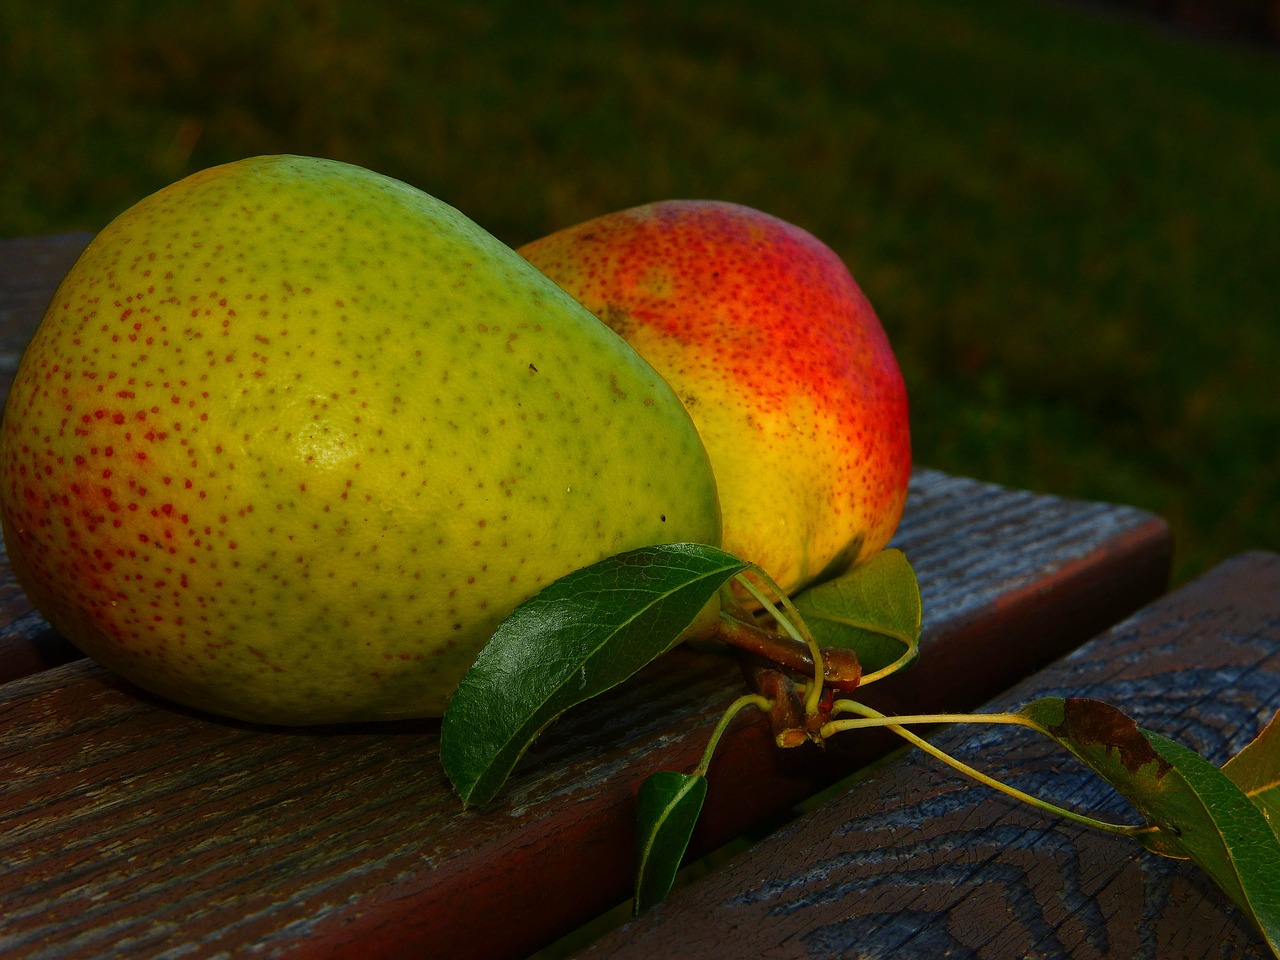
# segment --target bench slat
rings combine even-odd
[[[629,896],[633,867],[633,797],[643,776],[662,767],[684,769],[694,764],[724,706],[743,689],[736,667],[719,655],[678,650],[614,693],[577,709],[547,731],[491,809],[463,813],[440,773],[435,721],[325,731],[271,731],[215,720],[154,701],[85,659],[0,685],[0,809],[6,813],[0,839],[0,892],[7,914],[0,928],[0,953],[19,953],[39,943],[46,957],[143,957],[182,947],[185,956],[210,956],[252,942],[265,957],[349,950],[368,956],[413,956],[427,943],[448,944],[452,957],[523,956]],[[1160,593],[1168,573],[1170,538],[1166,524],[1142,511],[1011,491],[922,469],[914,476],[909,511],[898,538],[920,575],[927,610],[922,663],[907,675],[878,685],[885,708],[948,709],[971,706],[1025,674],[1024,663],[1048,660]],[[722,741],[695,852],[713,848],[814,791],[890,745],[867,738],[846,755],[797,757],[774,750],[764,721],[744,714]]]
[[[974,783],[914,750],[581,953],[581,957],[771,958],[856,956],[875,959],[1040,957],[1103,958],[1263,958],[1270,955],[1255,929],[1195,865],[1148,854],[1135,844],[1049,817]],[[1004,694],[989,709],[1013,709],[1039,696],[1089,695],[1115,704],[1145,727],[1186,742],[1219,764],[1240,750],[1280,708],[1280,555],[1257,552],[1235,557]],[[1075,809],[1133,823],[1137,816],[1101,781],[1043,738],[1009,727],[951,729],[936,736],[938,745],[998,778]]]

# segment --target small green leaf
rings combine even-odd
[[[643,782],[637,798],[637,830],[639,867],[637,874],[634,911],[638,914],[662,901],[670,891],[687,848],[707,794],[707,779],[703,776],[667,771],[652,775]]]
[[[1160,735],[1142,729],[1119,710],[1096,700],[1048,698],[1030,703],[1019,712],[1042,731],[1084,761],[1132,803],[1154,830],[1135,835],[1138,840],[1156,853],[1194,860],[1245,912],[1251,916],[1275,953],[1280,954],[1280,843],[1260,810],[1228,776],[1195,752]]]
[[[1276,835],[1280,839],[1280,710],[1258,737],[1224,765],[1223,771],[1262,811]]]
[[[839,647],[853,650],[863,666],[864,676],[901,660],[903,665],[915,656],[921,631],[922,606],[918,582],[910,564],[901,550],[888,549],[851,568],[839,577],[803,591],[794,602],[819,644],[825,647]]]
[[[445,771],[464,803],[480,805],[493,798],[536,735],[562,712],[621,683],[671,647],[730,578],[748,565],[716,547],[685,543],[643,548],[614,556],[559,579],[517,608],[499,627],[459,685],[442,719],[440,752]]]

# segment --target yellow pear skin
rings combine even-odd
[[[49,622],[91,656],[145,689],[186,705],[248,721],[292,725],[439,715],[481,646],[514,607],[563,574],[624,550],[662,542],[720,543],[718,496],[705,449],[679,400],[658,374],[615,334],[517,255],[456,210],[416,189],[359,167],[313,158],[269,155],[198,172],[138,203],[102,230],[62,282],[17,372],[0,433],[0,509],[6,546],[20,583]]]
[[[900,369],[879,319],[842,260],[808,231],[751,207],[711,200],[670,200],[610,213],[519,247],[521,253],[630,342],[665,377],[685,403],[707,447],[719,485],[725,549],[761,566],[789,593],[873,555],[890,540],[904,509],[911,467],[907,394]]]

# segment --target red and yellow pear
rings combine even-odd
[[[911,463],[906,389],[895,355],[875,311],[841,259],[808,231],[758,210],[724,201],[662,201],[605,215],[525,245],[518,252],[633,345],[671,384],[695,423],[710,456],[721,499],[724,548],[761,566],[789,593],[874,555],[889,542],[904,509]]]

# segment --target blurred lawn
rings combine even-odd
[[[908,376],[917,462],[994,481],[1139,505],[1168,516],[1179,534],[1179,580],[1251,545],[1280,549],[1280,397],[1273,385],[1280,362],[1280,55],[1195,44],[1147,25],[1039,0],[805,0],[690,4],[685,0],[648,0],[642,5],[491,3],[473,0],[284,3],[265,0],[43,0],[0,6],[0,237],[100,226],[137,198],[197,168],[251,154],[286,151],[344,158],[402,178],[452,203],[513,245],[605,211],[665,197],[716,197],[754,205],[807,227],[843,255],[882,316]]]

